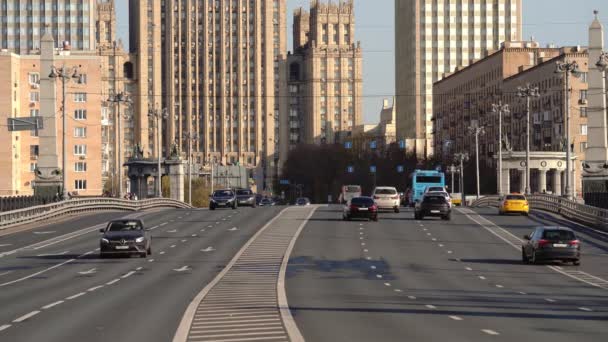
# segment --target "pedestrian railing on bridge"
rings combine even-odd
[[[35,222],[61,216],[82,213],[100,211],[138,211],[159,208],[192,208],[188,204],[175,200],[163,198],[149,199],[137,201],[109,198],[84,198],[80,199],[73,199],[44,205],[36,206],[0,213],[0,230],[16,225]]]
[[[608,210],[578,203],[558,196],[541,194],[528,196],[528,200],[532,209],[537,209],[560,215],[565,218],[608,231]],[[485,196],[473,202],[471,206],[476,207],[498,207],[499,203],[499,195],[493,195],[491,196]]]

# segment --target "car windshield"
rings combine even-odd
[[[521,195],[507,195],[506,198],[506,200],[526,200],[525,196]]]
[[[545,230],[542,237],[543,239],[553,241],[569,241],[577,239],[572,231],[564,230]]]
[[[108,227],[107,231],[115,232],[118,231],[135,231],[140,230],[144,227],[142,227],[140,222],[136,221],[122,221],[118,222],[111,222]]]
[[[444,204],[446,201],[445,197],[441,196],[425,196],[423,200],[424,203],[437,204]]]
[[[361,192],[361,188],[358,186],[347,186],[345,190],[345,192]]]
[[[377,189],[375,192],[376,195],[393,195],[397,194],[397,191],[394,189]]]
[[[358,198],[354,198],[351,200],[351,204],[353,205],[362,206],[370,206],[374,204],[374,203],[373,199],[369,198],[360,197]]]
[[[216,197],[229,197],[233,196],[233,192],[228,190],[222,190],[214,192],[213,196]]]
[[[246,196],[251,195],[254,193],[250,190],[237,190],[237,195],[242,196]]]

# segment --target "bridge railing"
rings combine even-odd
[[[571,201],[562,197],[551,195],[540,194],[528,196],[528,200],[532,209],[538,209],[561,215],[565,218],[569,219],[589,225],[608,230],[608,210],[603,209]],[[499,203],[499,196],[495,195],[483,197],[473,202],[471,206],[478,207],[498,207]]]
[[[158,208],[191,208],[188,204],[178,201],[170,199],[160,198],[137,201],[109,198],[84,198],[82,199],[74,199],[16,210],[0,213],[0,229],[4,229],[15,225],[40,221],[60,216],[81,213],[99,211],[136,211],[153,209]]]

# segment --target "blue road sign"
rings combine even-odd
[[[377,143],[376,141],[372,141],[371,143],[370,141],[370,148],[372,149],[376,149],[377,147]]]
[[[404,166],[399,165],[398,167],[397,165],[397,172],[400,173],[404,173],[404,170],[405,172]]]
[[[352,149],[352,142],[345,142],[345,149]]]
[[[354,167],[352,166],[348,166],[347,168],[347,172],[350,173],[354,173]]]
[[[406,141],[404,140],[400,140],[399,143],[399,148],[402,149],[406,149]]]
[[[377,169],[376,166],[370,166],[370,172],[372,173],[376,173]]]
[[[283,185],[289,185],[290,183],[290,181],[288,180],[280,180],[280,184]]]

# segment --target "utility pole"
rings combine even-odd
[[[556,69],[555,73],[563,76],[565,80],[565,88],[564,95],[566,111],[565,112],[566,150],[566,166],[565,189],[565,197],[570,200],[573,200],[572,185],[572,169],[571,164],[572,160],[571,155],[572,150],[571,146],[570,117],[570,74],[576,77],[580,77],[581,73],[577,61],[571,61],[559,62],[556,63]]]
[[[499,119],[498,142],[498,187],[497,185],[498,195],[500,196],[504,195],[503,188],[502,189],[503,183],[503,169],[502,164],[503,160],[502,155],[502,121],[503,115],[507,115],[510,114],[509,104],[503,104],[502,101],[499,101],[498,104],[492,104],[493,109],[493,113],[497,114]]]
[[[464,187],[464,162],[469,160],[469,154],[467,153],[459,153],[455,154],[455,163],[458,163],[460,166],[460,186],[462,205],[466,207],[466,197]]]
[[[529,196],[531,192],[530,185],[530,99],[540,97],[539,88],[537,87],[533,87],[529,84],[525,87],[518,87],[518,92],[517,96],[521,98],[526,98],[526,173],[525,194]]]
[[[188,144],[188,157],[187,161],[188,167],[188,202],[191,206],[192,204],[192,163],[193,165],[192,156],[192,151],[193,149],[192,144],[197,141],[198,141],[198,137],[194,134],[191,132],[183,134],[186,140],[187,138]]]
[[[157,149],[157,159],[158,157],[157,166],[157,178],[156,197],[161,198],[162,196],[162,173],[161,169],[162,167],[161,163],[162,155],[162,121],[168,119],[168,113],[166,108],[159,110],[158,108],[154,108],[149,110],[148,116],[156,120],[156,125],[157,143],[156,141]]]
[[[117,150],[118,164],[116,170],[118,174],[118,198],[123,198],[124,191],[123,184],[123,170],[122,165],[123,161],[122,152],[122,147],[123,143],[122,136],[122,119],[123,117],[120,112],[121,103],[128,103],[129,101],[126,96],[122,91],[108,98],[108,102],[116,103],[117,107],[117,111],[115,116],[116,120],[115,138],[117,142],[118,152]]]
[[[62,196],[63,200],[68,200],[67,174],[68,170],[67,163],[67,153],[68,153],[66,140],[67,132],[66,96],[66,84],[71,79],[77,80],[78,84],[82,84],[82,76],[78,71],[78,67],[73,67],[71,72],[66,70],[65,64],[60,68],[52,67],[49,76],[52,79],[60,79],[62,84],[62,152]]]
[[[479,136],[485,134],[485,130],[484,127],[471,126],[468,129],[471,134],[474,134],[475,138],[476,163],[476,182],[477,198],[481,197],[480,196],[480,179],[479,156]]]

